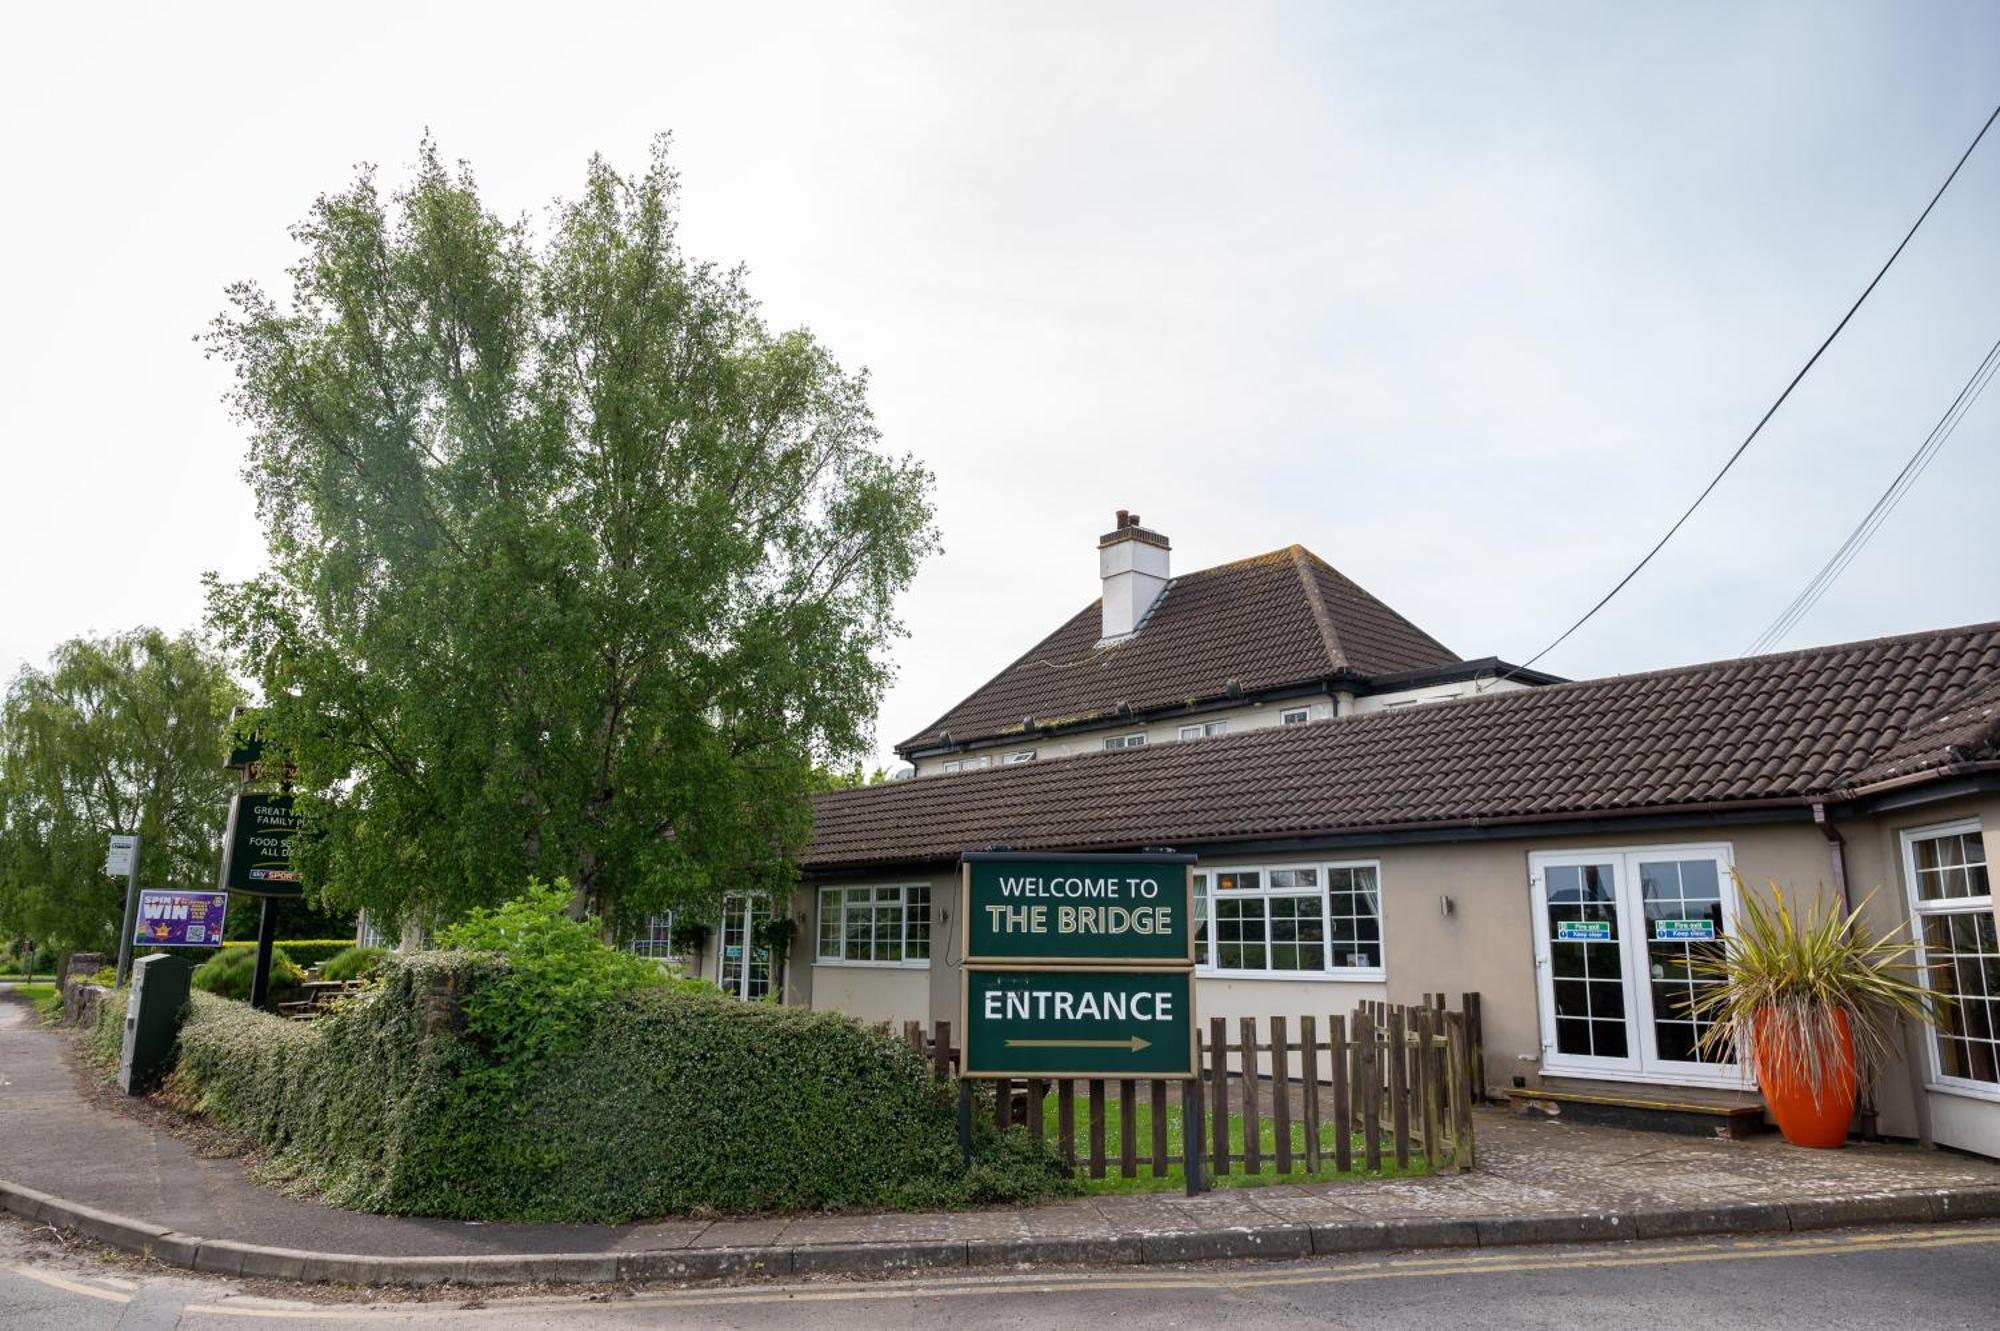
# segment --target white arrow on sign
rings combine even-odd
[[[1151,1042],[1135,1035],[1122,1040],[1009,1038],[1005,1040],[1005,1046],[1011,1048],[1040,1048],[1125,1049],[1135,1053],[1150,1047]]]

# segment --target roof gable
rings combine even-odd
[[[1738,802],[1839,798],[1881,783],[1940,774],[1970,762],[2000,762],[2000,623],[1565,684],[1179,744],[1081,756],[836,793],[818,798],[808,868],[951,858],[973,848],[1080,849],[1199,843],[1650,811]]]
[[[948,733],[953,744],[1023,732],[1026,717],[1041,729],[1107,720],[1120,714],[1121,703],[1136,715],[1228,696],[1231,681],[1246,694],[1346,676],[1365,677],[1456,663],[1459,657],[1303,547],[1296,546],[1174,578],[1133,636],[1100,647],[1101,604],[1094,601],[924,730],[897,745],[903,751],[937,746]]]

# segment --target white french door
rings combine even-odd
[[[1535,957],[1539,993],[1544,1069],[1551,1073],[1684,1082],[1741,1082],[1730,1050],[1702,1051],[1698,1043],[1707,1026],[1688,1007],[1709,982],[1689,968],[1695,957],[1714,953],[1733,927],[1737,903],[1727,846],[1673,846],[1655,848],[1533,853],[1530,858]]]
[[[769,994],[771,986],[770,952],[755,942],[756,922],[766,914],[762,894],[730,894],[725,897],[720,925],[717,983],[726,994],[747,1001],[760,1001]]]

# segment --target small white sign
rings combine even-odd
[[[131,872],[133,854],[138,838],[134,835],[116,834],[111,837],[104,870],[107,875],[118,877],[128,876]]]

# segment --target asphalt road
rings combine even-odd
[[[503,1331],[531,1328],[741,1327],[804,1326],[882,1331],[904,1327],[1068,1328],[1073,1326],[1427,1328],[1661,1328],[1729,1331],[1744,1328],[1981,1329],[2000,1327],[2000,1224],[1862,1230],[1763,1238],[1413,1254],[1306,1262],[938,1276],[873,1282],[785,1282],[687,1289],[620,1289],[558,1294],[434,1294],[419,1302],[325,1302],[341,1295],[173,1274],[57,1245],[50,1235],[10,1221],[0,1227],[0,1325],[12,1331],[121,1331],[387,1327]]]

